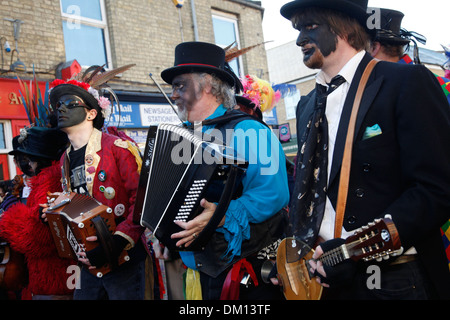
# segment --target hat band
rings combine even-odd
[[[176,66],[204,66],[216,68],[220,68],[219,67],[212,65],[205,64],[195,63],[188,63],[184,64],[179,64]]]

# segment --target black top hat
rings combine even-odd
[[[368,16],[367,10],[368,0],[297,0],[288,3],[282,6],[280,10],[281,15],[287,19],[291,19],[294,14],[307,8],[312,7],[316,7],[330,9],[338,11],[347,14],[352,17],[356,19],[368,32],[374,32],[369,27],[367,23]]]
[[[10,155],[14,155],[13,156],[21,152],[19,150],[18,152],[19,145],[20,147],[19,139],[20,135],[16,136],[12,139],[13,150],[7,153]]]
[[[210,43],[198,42],[184,42],[176,46],[175,51],[175,61],[173,67],[166,69],[161,72],[161,76],[164,81],[170,84],[176,76],[187,73],[194,73],[203,72],[212,74],[234,87],[235,83],[234,77],[230,73],[225,70],[225,51],[218,46]]]
[[[384,42],[392,44],[405,45],[409,43],[411,40],[401,35],[401,23],[404,16],[402,12],[390,9],[380,8],[380,19],[381,17],[380,25],[380,29],[377,30],[375,38],[375,41]]]
[[[39,127],[26,128],[26,134],[23,135],[24,138],[17,150],[27,155],[29,155],[54,160],[59,160],[62,154],[67,147],[69,141],[67,135],[63,132],[55,128]]]
[[[50,103],[55,110],[57,104],[62,96],[67,95],[74,95],[80,97],[86,104],[89,108],[97,110],[97,115],[93,123],[94,127],[100,130],[104,123],[104,119],[102,114],[101,109],[96,98],[85,89],[75,85],[71,84],[61,84],[51,89],[49,96]]]

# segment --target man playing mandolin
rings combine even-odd
[[[296,44],[302,48],[304,64],[313,69],[320,69],[316,77],[316,89],[300,100],[297,109],[297,130],[299,149],[296,166],[296,183],[290,206],[290,228],[295,240],[291,247],[301,243],[304,248],[314,248],[315,252],[307,265],[307,269],[325,289],[323,297],[333,299],[414,299],[449,298],[450,273],[443,248],[439,227],[447,220],[450,209],[450,149],[450,111],[446,100],[433,74],[422,66],[410,66],[378,61],[367,78],[363,73],[373,59],[365,50],[372,34],[371,23],[374,13],[367,9],[367,0],[295,0],[281,7],[281,14],[292,22],[294,28],[300,32]],[[321,256],[343,245],[356,230],[383,216],[390,215],[395,228],[378,231],[385,240],[398,235],[404,252],[380,262],[373,260],[369,263],[347,257],[333,267],[319,260]],[[379,267],[380,285],[374,288],[367,285],[370,265]],[[357,90],[363,80],[367,81],[359,105]],[[288,281],[282,281],[285,287],[296,285],[291,273]],[[278,260],[278,273],[286,269]],[[341,190],[347,180],[347,189]]]

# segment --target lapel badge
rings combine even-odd
[[[121,216],[123,215],[125,211],[125,207],[124,204],[119,204],[114,208],[114,212],[116,216]]]
[[[106,172],[103,170],[101,170],[98,174],[98,179],[103,182],[106,180]]]
[[[87,154],[85,157],[85,164],[89,166],[93,165],[94,161],[94,159],[92,155],[91,154]]]
[[[115,196],[115,192],[114,188],[110,187],[107,187],[104,192],[104,194],[105,198],[110,200],[114,198]]]

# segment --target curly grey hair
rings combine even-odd
[[[196,81],[198,81],[201,90],[203,90],[204,86],[209,82],[212,88],[211,92],[216,98],[217,102],[222,103],[226,109],[234,109],[235,105],[236,105],[235,92],[234,88],[214,75],[215,74],[201,73],[193,73],[197,77]]]

